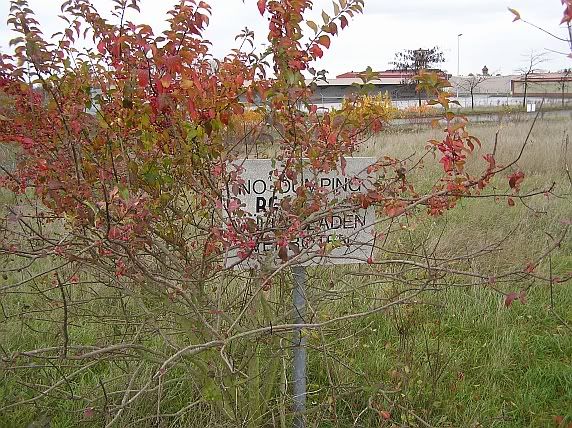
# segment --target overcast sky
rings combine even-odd
[[[564,27],[559,27],[563,9],[559,0],[367,0],[364,14],[356,17],[342,33],[340,37],[333,40],[331,48],[317,67],[328,70],[330,78],[345,71],[360,71],[369,66],[377,70],[388,69],[396,51],[426,47],[438,46],[444,51],[446,61],[442,68],[453,74],[457,74],[457,34],[464,33],[460,40],[460,74],[477,73],[486,64],[491,72],[509,74],[524,66],[531,52],[547,52],[547,48],[564,52],[568,46],[521,22],[512,23],[512,16],[506,7],[516,8],[523,17],[550,31],[562,36],[566,34]],[[206,36],[213,44],[213,55],[222,56],[235,46],[234,36],[245,26],[255,31],[259,42],[264,42],[267,23],[258,13],[255,0],[206,0],[211,4],[213,15]],[[164,29],[165,12],[176,1],[162,0],[141,0],[141,15],[134,12],[128,17],[137,23],[146,22],[160,30]],[[62,22],[58,17],[60,0],[29,0],[30,7],[34,10],[46,34],[51,34],[62,29]],[[555,71],[572,66],[572,59],[550,52],[542,68]],[[13,36],[4,24],[0,29],[0,49],[4,52],[9,51],[8,42]],[[331,0],[314,0],[314,14],[318,16],[322,9],[332,10]],[[92,0],[100,12],[109,11],[111,7],[111,0]],[[5,23],[9,12],[8,0],[0,0],[0,19]]]

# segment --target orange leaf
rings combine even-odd
[[[192,80],[183,78],[181,81],[180,85],[181,87],[182,88],[186,90],[191,88],[195,85],[194,84]]]
[[[160,82],[163,88],[168,88],[171,86],[172,80],[171,76],[167,74],[160,79]]]
[[[330,39],[327,35],[323,35],[319,37],[318,42],[318,43],[327,48],[331,47],[330,46]]]
[[[516,10],[511,8],[508,8],[508,9],[514,16],[513,22],[517,21],[521,19],[520,13]]]

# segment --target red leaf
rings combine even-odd
[[[524,270],[524,272],[529,273],[533,273],[536,268],[536,265],[534,263],[530,262],[530,264],[529,262]]]
[[[572,20],[572,4],[568,4],[566,8],[562,19],[560,23],[561,24],[566,23],[570,23]],[[563,4],[565,3],[563,0]]]
[[[511,306],[514,301],[519,298],[518,294],[513,292],[508,294],[505,299],[505,305],[507,308]]]
[[[496,161],[493,155],[491,154],[487,154],[483,157],[489,164],[489,165],[488,169],[491,170],[495,169],[496,165]]]
[[[48,164],[46,159],[39,159],[37,162],[37,166],[40,171],[46,171],[50,168],[48,168]]]
[[[149,83],[149,74],[148,70],[143,69],[139,69],[137,73],[138,82],[139,86],[144,87],[148,85]]]
[[[331,47],[330,46],[330,39],[327,35],[323,35],[319,37],[318,42],[318,43],[327,48]]]
[[[93,407],[88,407],[84,409],[83,414],[85,419],[90,419],[94,417],[94,411]]]
[[[258,0],[257,4],[258,8],[259,11],[261,15],[263,15],[265,11],[266,7],[266,0]]]
[[[523,172],[522,171],[518,171],[509,176],[509,186],[516,191],[520,191],[520,186],[523,181],[525,176]]]
[[[390,217],[395,217],[399,216],[405,212],[405,207],[403,203],[395,203],[393,204],[389,204],[384,207],[386,214]]]
[[[372,131],[376,133],[381,131],[383,127],[381,120],[378,118],[377,118],[372,121],[371,126]]]
[[[322,58],[323,54],[323,52],[321,48],[316,44],[315,44],[310,48],[310,52],[314,57],[315,58]]]
[[[22,147],[26,150],[30,150],[35,144],[34,140],[28,137],[23,137],[22,140]]]
[[[287,247],[283,247],[280,247],[278,253],[279,258],[285,263],[289,260]]]
[[[192,99],[189,99],[188,102],[188,108],[190,116],[193,121],[197,121],[199,117],[199,115],[196,109],[195,104]]]
[[[452,171],[453,169],[453,163],[451,159],[447,156],[444,156],[440,161],[443,165],[444,171],[448,173]]]
[[[101,40],[97,45],[97,47],[98,51],[102,54],[104,54],[106,50],[106,42],[103,40]]]
[[[522,292],[517,293],[513,292],[508,294],[505,299],[505,305],[506,307],[510,307],[513,303],[515,300],[519,300],[522,304],[526,304],[527,302],[527,294],[525,290],[520,291]]]
[[[508,204],[510,207],[514,207],[515,206],[515,202],[514,202],[513,198],[508,198]]]
[[[380,415],[382,419],[387,420],[389,420],[391,417],[391,413],[388,411],[379,411],[379,415]]]
[[[349,24],[347,19],[346,17],[342,15],[340,18],[341,28],[344,29]]]
[[[181,57],[174,55],[170,55],[172,56],[164,56],[163,60],[166,66],[167,70],[168,73],[173,74],[180,73],[182,69],[182,66],[181,61],[182,63]]]

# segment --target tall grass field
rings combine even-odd
[[[559,281],[572,271],[572,240],[569,233],[537,269],[538,278],[524,274],[520,283],[484,282],[478,278],[442,277],[407,304],[305,333],[308,341],[308,427],[405,427],[480,428],[567,427],[572,423],[572,281]],[[291,353],[287,333],[263,336],[256,348],[244,343],[229,351],[243,356],[244,377],[231,378],[216,361],[221,357],[216,350],[208,351],[174,368],[160,383],[130,401],[169,352],[168,344],[195,340],[192,324],[165,299],[161,300],[132,289],[128,294],[100,285],[97,272],[82,275],[78,284],[67,288],[68,345],[70,360],[36,358],[30,351],[60,346],[63,340],[61,290],[53,284],[54,272],[68,275],[70,267],[46,258],[33,263],[0,253],[0,427],[237,427],[291,427],[291,414],[289,398]],[[528,137],[528,142],[516,166],[525,173],[521,194],[536,194],[528,198],[514,198],[514,206],[507,205],[507,176],[496,178],[483,198],[467,198],[442,216],[400,221],[394,226],[404,231],[387,246],[403,254],[431,247],[443,259],[466,255],[459,264],[465,272],[485,273],[493,279],[507,271],[521,271],[548,248],[572,220],[572,141],[572,122],[562,119],[539,121],[532,128],[532,118],[516,123],[471,125],[471,132],[481,140],[466,168],[483,168],[483,155],[496,149],[499,164],[517,158]],[[414,286],[414,273],[383,265],[375,266],[308,268],[309,322],[319,322],[329,316],[363,312],[392,295]],[[359,155],[407,158],[412,164],[423,158],[427,141],[442,134],[440,130],[392,128],[366,142]],[[74,346],[99,346],[128,341],[153,352],[138,353],[138,347],[95,361],[75,353]],[[260,301],[261,314],[249,314],[253,323],[264,324],[266,305],[289,304],[287,274]],[[430,189],[440,175],[440,163],[425,155],[412,182],[420,189]],[[33,195],[15,196],[4,191],[0,196],[0,209],[28,204]],[[506,294],[526,291],[525,296],[507,305]],[[12,162],[10,152],[4,149],[0,162]],[[396,272],[404,281],[395,283]],[[375,268],[375,282],[369,277]]]

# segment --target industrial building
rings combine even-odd
[[[485,66],[486,75],[451,76],[440,70],[435,70],[450,81],[451,85],[450,91],[463,107],[482,106],[517,105],[521,103],[524,96],[524,87],[526,81],[527,89],[527,98],[533,102],[540,102],[543,98],[547,104],[572,101],[572,73],[567,72],[557,73],[533,73],[526,78],[522,75],[488,75],[488,71]],[[369,81],[370,86],[367,92],[372,95],[388,93],[395,105],[401,108],[417,104],[418,95],[415,89],[416,85],[413,78],[415,74],[413,71],[388,70],[374,73],[375,79]],[[334,108],[351,94],[364,90],[357,87],[362,85],[361,72],[352,72],[344,73],[326,81],[319,81],[313,95],[312,101],[318,105],[328,108]]]
[[[534,73],[527,76],[519,76],[511,81],[511,95],[519,97],[523,97],[526,91],[526,96],[533,97],[572,98],[572,72],[563,72],[561,73]]]
[[[382,94],[388,93],[393,100],[412,100],[417,99],[418,95],[415,89],[416,85],[413,79],[415,73],[411,71],[388,70],[374,73],[377,78],[367,82],[371,87],[368,92],[373,95],[381,93]],[[312,100],[318,104],[335,104],[340,102],[351,94],[356,92],[357,86],[364,83],[360,75],[362,73],[353,71],[336,76],[336,78],[317,82],[317,87]],[[447,77],[441,70],[434,70],[440,73],[445,77]]]

